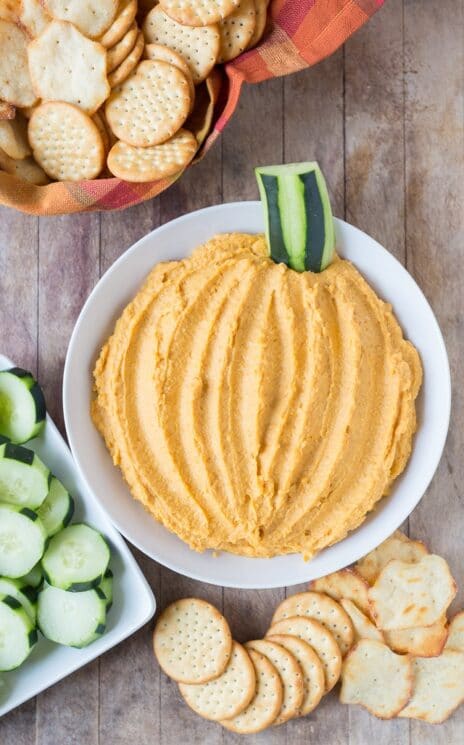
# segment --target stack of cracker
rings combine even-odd
[[[144,182],[177,175],[192,160],[208,130],[204,125],[199,133],[195,126],[197,87],[205,84],[215,65],[227,62],[258,43],[265,30],[269,0],[95,0],[0,0],[0,169],[37,185],[47,184],[50,180],[75,181],[114,176],[133,182]]]
[[[309,590],[286,598],[277,608],[265,637],[242,645],[233,640],[227,621],[213,606],[202,600],[188,598],[175,602],[162,613],[154,630],[154,652],[162,669],[179,684],[179,690],[186,703],[200,716],[219,723],[227,729],[242,734],[255,733],[312,712],[341,678],[340,700],[344,703],[360,704],[378,717],[387,719],[396,716],[421,719],[431,723],[443,722],[464,700],[464,612],[458,613],[449,624],[445,614],[456,593],[456,586],[445,560],[428,552],[424,544],[397,532],[352,567],[313,581]]]

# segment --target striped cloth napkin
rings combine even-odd
[[[206,100],[202,120],[198,122],[197,132],[204,141],[197,159],[204,156],[227,124],[236,108],[243,83],[257,83],[270,78],[289,74],[315,64],[335,51],[381,7],[385,0],[274,0],[270,3],[268,28],[263,40],[256,48],[245,53],[222,68],[216,68],[205,90]],[[86,211],[123,209],[156,196],[169,187],[179,176],[142,184],[128,183],[116,178],[110,178],[72,183],[53,183],[47,186],[37,187],[0,172],[0,203],[34,215],[67,214]]]

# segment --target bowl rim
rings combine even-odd
[[[262,208],[260,201],[234,201],[210,206],[184,214],[156,228],[129,247],[104,273],[88,297],[79,315],[71,336],[66,357],[63,381],[63,403],[65,424],[71,449],[80,474],[113,524],[125,537],[132,544],[149,557],[181,575],[209,584],[240,589],[268,589],[295,585],[349,565],[373,549],[395,531],[412,512],[424,495],[435,473],[441,458],[448,433],[451,407],[451,377],[448,357],[442,333],[434,313],[423,292],[401,262],[373,238],[345,221],[335,218],[336,228],[348,231],[366,240],[388,257],[398,275],[407,278],[428,315],[428,321],[431,325],[430,334],[435,336],[436,352],[442,374],[440,394],[441,411],[439,436],[432,451],[421,467],[426,473],[420,492],[412,499],[408,498],[407,507],[396,511],[396,517],[381,521],[370,533],[370,538],[364,535],[357,550],[351,550],[349,561],[329,561],[325,572],[309,573],[307,579],[286,577],[284,582],[269,577],[266,582],[257,582],[244,573],[239,582],[230,580],[227,576],[217,578],[177,562],[147,548],[142,541],[133,536],[129,529],[112,515],[106,504],[102,502],[90,483],[80,457],[74,429],[71,399],[71,371],[76,343],[96,297],[111,277],[136,254],[153,241],[153,236],[160,238],[166,233],[193,219],[206,218],[217,210],[231,211]],[[361,525],[336,544],[317,555],[316,559],[341,544],[348,545],[353,542],[357,534],[375,518],[377,511],[376,507]],[[274,562],[296,555],[285,555],[268,559],[246,558],[252,562]],[[233,560],[245,558],[222,552]],[[413,455],[418,435],[416,431],[413,446]],[[166,259],[152,260],[151,266]],[[113,324],[119,313],[112,312]],[[310,560],[305,566],[309,567],[316,560]],[[99,349],[94,349],[94,360]],[[365,269],[360,272],[365,276]]]

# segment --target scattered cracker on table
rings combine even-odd
[[[390,719],[397,715],[406,704],[411,696],[413,684],[413,674],[411,661],[409,657],[395,654],[385,644],[369,639],[363,639],[351,650],[344,662],[342,673],[342,685],[340,693],[340,702],[348,704],[359,704],[363,706],[376,716],[383,719]]]
[[[14,106],[20,107],[33,105],[38,100],[33,88],[29,72],[27,51],[28,37],[18,26],[13,23],[0,19],[0,99]]]
[[[45,8],[51,16],[57,19],[70,22],[84,34],[90,38],[97,38],[107,30],[111,25],[116,15],[118,7],[118,0],[41,0]]]
[[[344,597],[352,600],[363,612],[367,616],[371,616],[369,598],[368,593],[369,587],[368,583],[353,569],[343,569],[310,582],[309,589],[323,593],[325,593],[338,601]]]
[[[362,639],[373,639],[383,643],[385,643],[384,633],[376,627],[374,623],[359,609],[353,601],[347,598],[341,598],[340,603],[346,612],[350,617],[353,625],[355,637],[355,641]]]
[[[464,653],[456,650],[446,649],[440,656],[431,658],[414,658],[412,662],[414,679],[414,685],[412,695],[407,705],[397,715],[402,718],[414,718],[433,724],[438,724],[446,720],[459,705],[464,702]]]
[[[29,44],[28,53],[30,74],[37,97],[50,101],[63,101],[76,105],[89,114],[94,113],[108,97],[110,91],[106,71],[106,50],[98,43],[90,40],[69,22],[61,21],[52,21],[41,35]]]
[[[281,679],[275,667],[265,656],[251,649],[249,653],[255,669],[257,683],[255,696],[245,710],[234,718],[221,720],[221,724],[226,728],[234,732],[242,734],[250,734],[259,732],[265,729],[274,722],[280,711],[283,698],[283,688]]]
[[[326,691],[330,691],[336,684],[340,676],[342,661],[341,653],[338,645],[332,633],[325,628],[322,624],[311,618],[297,616],[283,619],[273,624],[266,633],[266,637],[282,634],[295,636],[305,641],[316,651],[323,665],[325,677]]]
[[[134,21],[137,13],[137,0],[120,0],[118,7],[116,16],[112,24],[100,38],[99,41],[104,47],[109,48],[113,46],[124,36]]]
[[[194,136],[186,130],[181,129],[169,140],[162,144],[150,147],[134,147],[123,142],[119,141],[114,144],[108,156],[108,169],[116,176],[124,180],[135,182],[144,182],[150,180],[156,180],[174,175],[182,170],[193,158],[197,149],[197,142]]]
[[[318,621],[332,633],[340,648],[343,657],[353,644],[354,634],[353,626],[350,618],[340,604],[332,598],[324,594],[310,591],[296,594],[285,599],[277,608],[271,621],[271,625],[282,619],[295,616],[300,616],[312,618]]]
[[[121,64],[134,47],[139,35],[138,25],[134,22],[124,36],[115,45],[108,49],[107,54],[107,71],[110,72],[112,71]]]
[[[409,654],[422,657],[433,657],[441,654],[446,642],[448,635],[447,620],[445,615],[440,620],[429,626],[384,631],[384,635],[385,641],[392,650],[401,654]]]
[[[429,552],[422,541],[412,541],[405,535],[399,531],[396,531],[375,549],[358,561],[355,565],[356,570],[369,584],[373,584],[382,570],[388,562],[394,559],[405,561],[409,563],[413,563],[419,560]]]
[[[179,684],[180,693],[191,709],[204,718],[214,721],[219,721],[226,718],[232,718],[244,711],[254,697],[256,690],[256,676],[254,666],[248,653],[242,645],[233,641],[231,657],[224,673],[212,681],[202,684]]]
[[[145,147],[162,143],[174,135],[186,120],[190,107],[190,94],[187,80],[179,69],[164,62],[145,60],[139,64],[135,74],[122,84],[114,89],[105,106],[105,111],[108,122],[115,135],[128,144],[138,147]]]
[[[220,46],[218,58],[218,63],[225,63],[235,58],[246,50],[254,34],[256,26],[256,12],[254,0],[240,0],[240,4],[234,12],[218,24],[220,36]]]
[[[464,652],[464,611],[456,614],[450,623],[448,631],[449,631],[445,647]]]
[[[273,641],[280,645],[292,653],[302,669],[304,682],[304,695],[299,709],[298,716],[305,716],[316,708],[320,702],[325,692],[325,682],[324,669],[320,659],[314,650],[308,643],[297,637],[286,635],[276,635],[267,637],[269,641]]]
[[[160,5],[169,16],[181,24],[193,26],[203,26],[212,24],[220,21],[230,15],[240,4],[240,0],[160,0]]]
[[[132,50],[121,63],[121,64],[108,74],[108,81],[111,88],[121,85],[134,71],[143,53],[144,47],[144,41],[143,34],[140,32],[137,37],[135,44]]]
[[[104,145],[99,131],[92,119],[79,108],[65,102],[46,102],[37,108],[33,114],[29,123],[29,137],[36,161],[51,178],[72,181],[95,178],[101,172],[104,162]]]
[[[217,61],[220,47],[220,36],[218,26],[214,24],[203,27],[191,27],[180,24],[170,18],[159,5],[148,13],[143,25],[143,31],[147,43],[156,43],[165,45],[175,50],[185,58],[190,67],[195,85],[201,83],[212,70]]]
[[[281,708],[274,722],[276,725],[281,724],[298,715],[305,694],[303,671],[293,654],[287,649],[276,642],[269,639],[252,640],[246,643],[247,650],[253,650],[265,656],[275,667],[281,679],[283,687],[283,695]]]
[[[215,607],[205,601],[193,598],[185,598],[173,603],[163,611],[156,625],[153,637],[154,651],[160,665],[169,676],[178,682],[193,684],[207,682],[220,676],[225,672],[232,652],[232,636],[226,620]]]

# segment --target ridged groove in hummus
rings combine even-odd
[[[221,549],[250,556],[270,556],[300,551],[307,559],[358,526],[406,466],[416,425],[415,400],[422,380],[421,364],[416,349],[405,340],[389,305],[380,300],[350,262],[338,259],[321,274],[299,273],[269,260],[263,237],[229,233],[214,238],[183,261],[158,264],[116,324],[115,331],[102,350],[95,369],[96,396],[91,413],[134,497],[158,520],[196,550]]]

